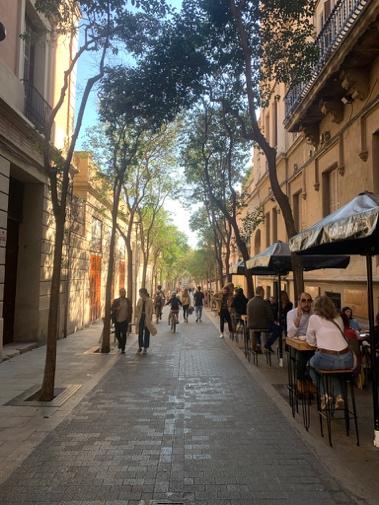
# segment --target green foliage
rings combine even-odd
[[[170,121],[181,111],[190,107],[202,96],[212,94],[212,100],[225,100],[233,110],[237,111],[242,121],[246,121],[247,102],[246,85],[252,89],[254,108],[265,105],[273,86],[263,86],[264,82],[284,81],[290,85],[305,79],[309,73],[316,54],[312,38],[313,28],[310,14],[314,6],[314,1],[308,0],[293,1],[275,0],[247,0],[243,2],[228,0],[184,0],[181,12],[170,17],[163,25],[161,31],[134,68],[121,67],[109,70],[104,88],[110,99],[108,104],[109,112],[121,110],[133,115],[138,114],[158,125],[163,121]],[[246,80],[244,54],[231,8],[232,4],[238,6],[246,33],[247,49],[250,59],[249,84]]]
[[[262,206],[259,206],[252,210],[247,212],[246,214],[242,219],[241,236],[246,243],[248,242],[254,231],[258,228],[260,224],[264,222],[264,210]]]

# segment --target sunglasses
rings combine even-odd
[[[306,303],[312,303],[312,299],[300,299],[301,302]]]

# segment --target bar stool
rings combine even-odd
[[[349,436],[350,428],[350,420],[353,419],[355,428],[357,446],[359,446],[359,435],[356,406],[354,388],[354,369],[348,369],[328,370],[315,368],[317,375],[317,404],[319,416],[321,436],[324,436],[323,421],[325,418],[328,432],[329,445],[332,446],[332,436],[331,434],[332,420],[344,419],[346,435]],[[334,385],[335,379],[339,381],[341,387],[344,404],[343,408],[343,417],[336,417],[335,413],[342,410],[335,407],[334,392]],[[350,392],[351,409],[349,403],[349,390]]]
[[[267,328],[254,328],[249,330],[250,332],[250,339],[249,337],[250,345],[250,354],[253,360],[253,363],[257,366],[259,366],[259,355],[262,354],[262,338],[267,336],[268,332]],[[265,349],[264,353],[266,358],[266,362],[271,366],[271,353]],[[259,350],[257,347],[257,342],[258,338],[260,341]]]

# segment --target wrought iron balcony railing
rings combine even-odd
[[[307,94],[329,60],[348,35],[351,29],[365,8],[370,2],[370,0],[339,0],[336,4],[330,16],[318,36],[315,42],[318,48],[318,60],[315,65],[310,79],[306,82],[300,83],[291,88],[288,92],[285,98],[286,113],[284,121],[288,121],[299,104]]]
[[[31,121],[40,132],[44,132],[47,121],[52,108],[37,89],[33,85],[30,81],[24,80],[25,98],[25,114],[27,118]]]

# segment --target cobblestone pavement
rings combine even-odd
[[[159,323],[159,334],[152,339],[152,346],[147,355],[133,355],[134,350],[120,356],[111,370],[59,426],[52,431],[0,488],[0,505],[143,505],[163,503],[207,505],[322,505],[353,504],[350,499],[324,470],[293,428],[222,340],[218,339],[218,331],[204,316],[204,323],[179,324],[177,335],[170,334],[166,323]]]

